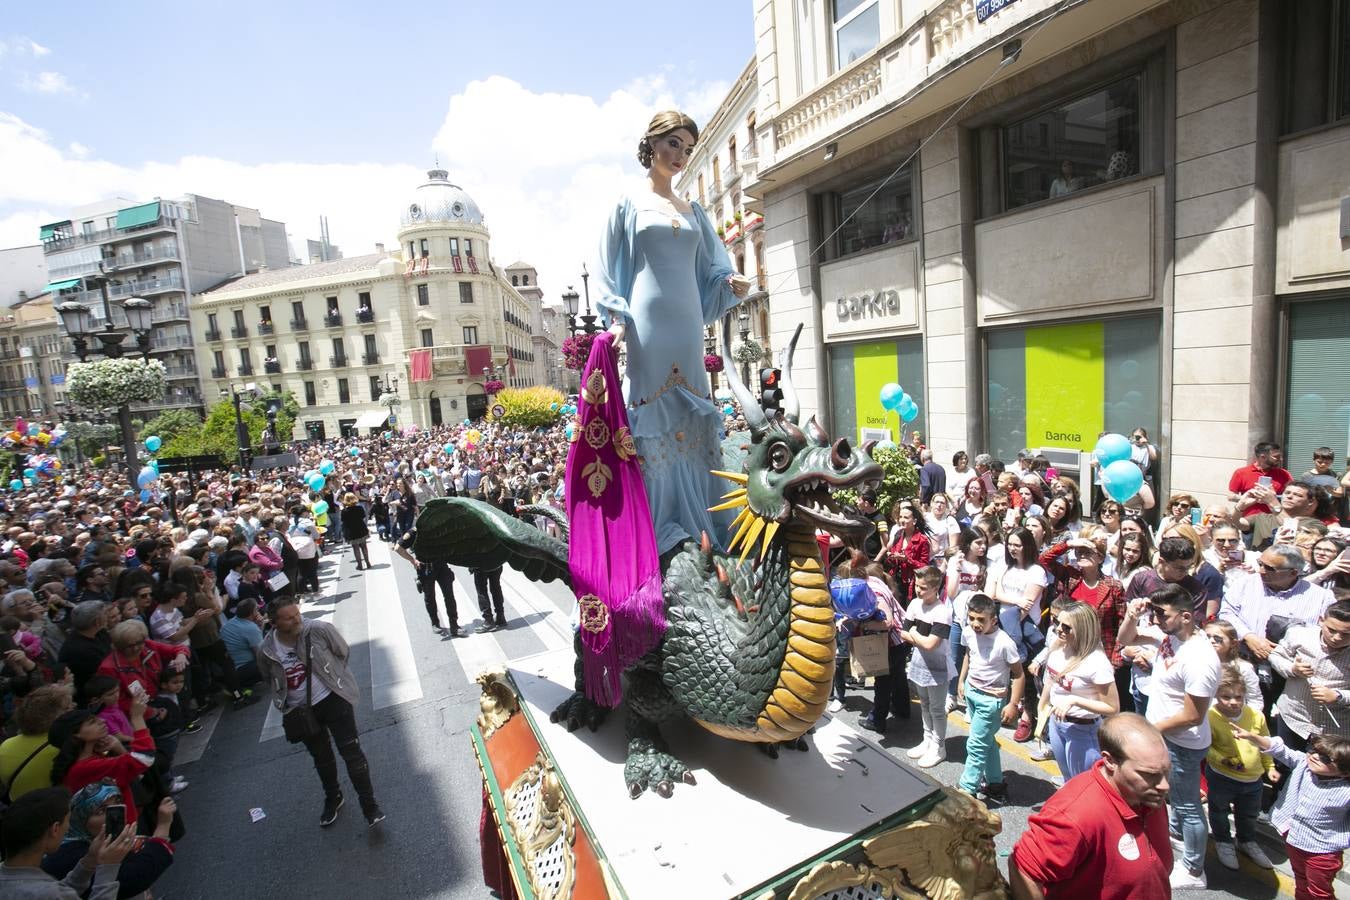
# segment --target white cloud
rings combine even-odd
[[[28,47],[29,51],[33,57],[38,58],[48,55],[51,51],[51,49],[39,44],[35,41],[28,39]]]
[[[661,75],[597,98],[573,94],[537,93],[509,79],[497,76],[473,82],[449,99],[444,122],[425,158],[401,164],[338,164],[309,161],[282,161],[251,165],[203,155],[125,165],[98,158],[76,142],[63,152],[46,132],[10,114],[0,112],[0,171],[26,173],[24,178],[0,179],[0,247],[33,243],[39,225],[69,214],[74,207],[117,196],[140,199],[195,193],[257,208],[264,216],[284,221],[301,251],[304,237],[318,237],[318,216],[327,215],[333,240],[349,256],[372,252],[377,241],[394,249],[400,213],[424,178],[435,151],[452,179],[477,201],[492,232],[492,259],[503,266],[522,258],[537,267],[548,302],[556,302],[569,283],[580,289],[580,266],[590,264],[606,216],[622,192],[642,189],[642,171],[636,160],[636,142],[653,112],[679,105],[704,122],[728,87],[701,83],[678,95]]]
[[[40,58],[52,53],[51,49],[42,45],[26,36],[14,36],[9,38],[0,39],[0,58],[8,56]]]
[[[20,78],[20,86],[23,90],[34,93],[51,94],[76,94],[76,89],[62,73],[53,71],[41,71],[34,76],[26,73]]]

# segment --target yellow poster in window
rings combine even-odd
[[[1025,341],[1026,403],[1027,446],[1071,448],[1091,452],[1104,426],[1105,371],[1103,323],[1098,322],[1027,328]]]
[[[886,411],[880,402],[880,391],[886,383],[897,382],[898,372],[897,350],[895,341],[857,344],[853,348],[854,381],[856,418],[859,433],[857,439],[860,443],[880,430],[884,430],[891,440],[899,442],[896,431],[899,421],[896,413]]]

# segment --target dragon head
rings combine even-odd
[[[753,438],[743,473],[718,473],[742,486],[725,495],[726,502],[713,509],[740,509],[731,549],[741,545],[743,560],[763,535],[762,556],[779,526],[796,517],[813,527],[846,538],[859,538],[875,528],[875,524],[852,507],[835,500],[834,491],[880,482],[884,472],[870,457],[870,445],[855,449],[844,437],[832,442],[813,415],[804,426],[799,425],[800,405],[791,377],[792,362],[802,326],[798,326],[787,348],[779,354],[785,408],[771,417],[736,375],[736,367],[730,358],[729,329],[724,330],[723,356],[726,380],[741,405]]]

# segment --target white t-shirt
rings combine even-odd
[[[1067,657],[1063,648],[1057,647],[1049,653],[1046,663],[1046,685],[1049,691],[1049,700],[1052,708],[1056,701],[1072,696],[1087,699],[1098,699],[1098,693],[1093,687],[1099,688],[1114,683],[1114,670],[1102,649],[1094,650],[1069,671]],[[1076,718],[1094,718],[1098,714],[1076,707],[1070,714]]]
[[[1199,724],[1185,729],[1174,729],[1163,736],[1168,740],[1187,749],[1205,749],[1210,745],[1211,735],[1207,712],[1218,687],[1221,665],[1216,652],[1205,633],[1198,631],[1182,644],[1174,636],[1163,639],[1174,649],[1170,660],[1160,651],[1153,664],[1153,677],[1149,686],[1148,721],[1156,723],[1182,710],[1185,695],[1207,698],[1202,708]]]
[[[305,704],[307,695],[306,680],[307,671],[303,654],[303,645],[299,644],[295,647],[289,647],[279,641],[277,645],[282,651],[281,661],[287,681],[287,695],[286,708],[290,709]],[[332,692],[320,678],[312,678],[308,689],[312,704],[317,704]]]
[[[979,564],[966,561],[964,556],[958,554],[947,561],[946,574],[948,580],[955,574],[958,579],[958,586],[953,596],[949,598],[952,605],[953,622],[963,626],[967,616],[967,604],[970,594],[982,590],[983,585],[977,583],[980,568]]]
[[[1024,569],[1009,566],[1003,569],[999,576],[999,592],[1000,602],[1006,601],[1013,602],[1025,596],[1028,585],[1046,585],[1046,571],[1036,563],[1029,567]],[[1045,595],[1043,590],[1026,616],[1034,622],[1039,622]]]
[[[157,606],[151,615],[149,622],[151,637],[155,640],[179,646],[185,645],[189,642],[186,636],[176,639],[170,638],[182,627],[183,617],[180,609],[175,608],[166,612],[163,607]]]
[[[945,556],[949,548],[955,545],[956,539],[959,535],[959,528],[955,518],[949,513],[944,519],[938,519],[929,513],[925,513],[925,520],[928,526],[931,542],[933,546],[933,559],[940,560]]]
[[[924,650],[916,646],[908,664],[907,676],[910,681],[919,686],[945,685],[948,680],[949,639],[942,639],[934,650]],[[931,605],[925,605],[921,598],[916,597],[910,604],[906,612],[906,629],[912,628],[916,622],[926,622],[933,626],[943,625],[950,626],[952,622],[952,608],[950,604],[941,600]]]
[[[965,471],[959,473],[952,469],[947,471],[947,493],[954,498],[960,498],[964,496],[968,483],[977,477],[972,467],[968,466]]]
[[[979,634],[967,626],[962,629],[962,638],[967,650],[968,666],[966,684],[990,695],[1003,696],[1010,683],[1010,667],[1020,661],[1020,655],[1014,642],[1002,628],[996,628],[992,634]]]

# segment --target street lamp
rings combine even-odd
[[[567,291],[562,294],[562,298],[569,321],[568,325],[570,334],[574,335],[580,331],[589,334],[594,334],[602,330],[596,323],[597,316],[592,313],[589,297],[588,282],[589,274],[583,264],[582,276],[585,295],[585,314],[578,316],[580,297],[570,284]],[[583,324],[578,325],[578,321]]]
[[[389,410],[389,417],[393,418],[397,424],[397,412],[401,407],[401,399],[397,394],[399,381],[399,376],[386,373],[383,378],[379,402]]]
[[[100,262],[98,277],[88,276],[85,281],[97,281],[100,288],[104,314],[104,327],[96,332],[91,328],[92,318],[88,307],[81,303],[69,302],[58,305],[57,310],[64,328],[73,341],[76,354],[81,362],[86,361],[92,349],[111,359],[121,358],[128,350],[140,353],[144,360],[149,360],[152,305],[150,301],[137,297],[128,298],[122,305],[135,341],[134,348],[123,348],[123,342],[128,335],[114,326],[108,287],[108,276]],[[132,428],[129,404],[123,403],[118,407],[118,420],[122,435],[122,447],[129,480],[133,488],[137,486],[137,471],[134,464],[138,456]],[[99,347],[90,348],[89,337],[97,337]]]
[[[745,343],[748,337],[750,329],[750,315],[742,304],[737,316],[741,343]],[[749,362],[742,360],[742,383],[747,385],[751,384],[749,373]]]
[[[230,398],[234,409],[238,447],[238,459],[241,470],[248,471],[248,455],[251,449],[249,432],[243,421],[241,408],[246,394],[251,398],[257,395],[257,388],[251,385],[246,386],[243,391],[236,390],[232,384],[227,388],[220,388],[221,399]]]

